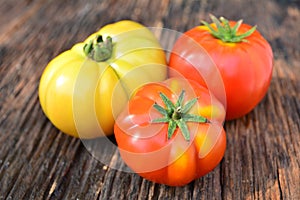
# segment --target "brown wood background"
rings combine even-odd
[[[300,28],[300,0],[154,0],[150,1],[138,0],[123,1],[119,0],[83,0],[79,1],[67,0],[62,1],[38,0],[1,0],[0,6],[0,199],[151,199],[295,199],[300,199]],[[57,55],[83,39],[105,24],[124,19],[131,19],[142,23],[146,26],[163,27],[183,32],[199,24],[200,19],[208,20],[208,13],[236,20],[242,18],[247,24],[258,25],[258,29],[270,43],[274,51],[274,72],[270,88],[266,96],[253,112],[243,118],[225,123],[228,145],[224,158],[218,167],[207,175],[183,187],[170,187],[153,183],[143,179],[135,174],[123,172],[106,166],[92,157],[79,139],[75,139],[60,132],[52,125],[44,115],[39,104],[37,92],[40,77],[47,63]],[[113,152],[111,163],[120,164],[118,154]]]

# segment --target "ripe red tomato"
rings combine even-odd
[[[117,118],[114,128],[115,135],[121,156],[127,165],[135,172],[147,179],[155,182],[172,186],[178,186],[187,184],[193,180],[206,174],[215,168],[221,160],[224,154],[226,146],[226,136],[222,124],[225,118],[225,110],[223,106],[206,88],[201,86],[194,81],[187,81],[186,79],[172,78],[162,82],[156,82],[147,84],[138,89],[130,100],[126,109]]]
[[[195,27],[183,34],[176,42],[171,53],[169,65],[174,70],[169,73],[171,77],[178,76],[173,72],[175,71],[189,79],[195,80],[202,85],[207,87],[210,81],[212,81],[216,75],[220,74],[222,78],[226,94],[226,108],[227,110],[226,119],[232,119],[240,117],[251,111],[262,99],[266,93],[271,80],[273,64],[273,55],[272,50],[269,44],[257,30],[249,25],[243,24],[241,20],[237,22],[233,21],[228,21],[221,17],[220,21],[212,16],[213,22],[210,25],[203,21],[204,25]],[[203,62],[203,55],[207,53],[211,60],[215,63],[217,70],[214,71],[210,70],[212,64],[208,62]],[[218,99],[222,98],[222,94],[216,89],[220,87],[210,88]]]

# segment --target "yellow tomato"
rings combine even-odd
[[[93,138],[105,135],[109,135],[113,133],[114,120],[126,103],[135,89],[144,84],[150,82],[163,80],[167,77],[166,58],[164,52],[159,43],[151,31],[142,25],[133,21],[125,20],[110,24],[105,26],[98,31],[87,38],[84,42],[76,44],[69,50],[65,51],[49,62],[40,79],[39,92],[39,97],[41,106],[45,114],[55,126],[63,132],[76,137],[85,138]]]

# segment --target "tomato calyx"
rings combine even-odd
[[[100,62],[108,60],[111,57],[112,53],[113,44],[112,43],[112,38],[109,36],[104,40],[102,36],[103,35],[96,35],[96,37],[95,38],[84,45],[83,50],[86,56],[97,62]]]
[[[170,139],[173,135],[174,134],[177,127],[180,129],[186,141],[190,141],[190,133],[188,129],[187,122],[206,123],[210,122],[205,117],[198,115],[191,114],[189,113],[190,109],[194,106],[198,99],[197,97],[190,100],[185,104],[183,106],[183,103],[185,92],[183,89],[176,103],[174,104],[166,95],[161,92],[159,94],[162,100],[166,107],[167,108],[165,108],[161,106],[156,103],[152,106],[163,115],[163,117],[152,120],[152,123],[168,123],[168,131],[167,138]]]
[[[226,43],[233,43],[244,42],[248,42],[245,38],[249,36],[256,30],[256,26],[253,27],[244,33],[242,34],[237,35],[237,32],[243,21],[244,20],[241,20],[237,21],[235,25],[232,28],[229,24],[229,21],[223,17],[222,18],[221,16],[219,21],[215,16],[211,15],[210,14],[211,19],[216,26],[217,28],[215,29],[209,24],[207,22],[203,21],[201,21],[210,31],[213,36],[221,40]]]

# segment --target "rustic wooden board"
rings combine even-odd
[[[90,0],[86,1],[14,0],[0,2],[0,165],[0,199],[207,199],[300,199],[300,36],[300,0],[283,1],[279,0],[210,0],[178,0],[146,1],[141,0],[123,1],[112,0],[102,1]],[[259,30],[270,43],[274,51],[274,72],[270,88],[266,96],[253,112],[238,120],[226,122],[227,139],[228,145],[224,158],[218,167],[207,175],[183,187],[170,187],[153,183],[143,179],[136,174],[123,172],[110,166],[124,167],[116,150],[111,154],[106,150],[107,157],[111,161],[109,167],[100,162],[91,155],[80,140],[68,136],[58,131],[44,115],[40,107],[37,94],[39,79],[46,64],[55,56],[79,42],[105,24],[124,19],[130,19],[138,21],[149,27],[164,27],[182,32],[199,24],[200,19],[208,20],[209,13],[237,20],[243,18],[245,22],[253,25],[257,24]]]

